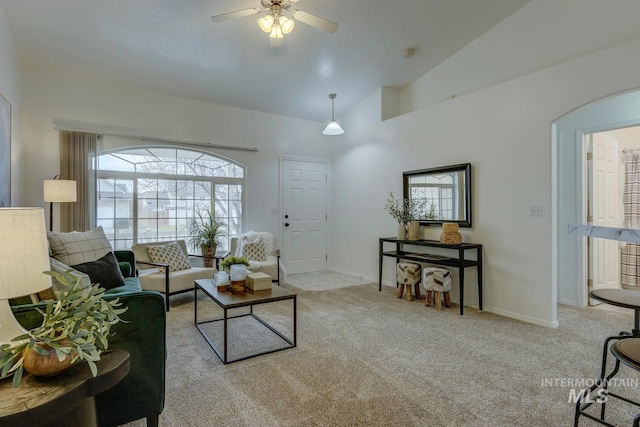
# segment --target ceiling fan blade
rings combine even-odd
[[[251,15],[260,13],[264,9],[250,8],[251,9],[246,9],[213,16],[210,18],[214,22],[221,22],[226,21],[232,19],[239,18]]]
[[[324,18],[299,10],[292,10],[292,16],[297,20],[311,26],[330,33],[336,32],[338,28],[338,24],[334,22]]]

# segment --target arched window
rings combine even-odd
[[[195,213],[204,208],[213,206],[216,219],[227,223],[229,236],[242,233],[245,199],[245,167],[226,158],[191,149],[147,146],[100,153],[96,160],[96,224],[103,227],[114,249],[127,249],[134,243],[186,239],[188,225],[193,219]],[[218,249],[229,249],[228,237]]]

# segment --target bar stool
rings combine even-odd
[[[421,265],[416,263],[406,262],[402,261],[397,264],[397,297],[401,298],[406,289],[406,301],[413,301],[411,287],[413,286],[415,290],[416,298],[420,300]]]
[[[626,397],[608,391],[608,385],[611,380],[617,373],[620,367],[620,362],[637,371],[640,371],[640,338],[633,338],[629,337],[617,341],[611,346],[610,350],[615,359],[615,367],[611,373],[599,383],[595,384],[589,388],[587,393],[581,392],[580,397],[577,402],[574,426],[578,426],[579,417],[582,415],[606,426],[611,426],[613,425],[605,421],[605,414],[607,401],[603,398],[613,397],[635,405],[640,407],[640,402],[634,401]],[[601,410],[599,419],[591,415],[583,412],[595,402],[593,400],[598,401],[601,397]],[[598,388],[602,389],[597,394],[598,398],[594,399],[588,399],[587,403],[582,403],[582,398],[587,398]],[[638,426],[640,423],[640,415],[636,415],[633,420],[633,426]]]

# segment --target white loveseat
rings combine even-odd
[[[237,256],[244,256],[243,251],[243,244],[247,242],[254,243],[261,237],[264,243],[266,256],[265,261],[253,260],[248,257],[250,265],[249,269],[253,272],[261,272],[271,276],[273,282],[277,282],[279,285],[286,282],[286,268],[280,261],[280,251],[277,245],[277,238],[268,232],[260,232],[250,231],[237,237],[231,238],[230,245],[230,255]]]

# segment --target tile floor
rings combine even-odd
[[[356,277],[340,273],[328,271],[319,271],[321,272],[316,272],[296,274],[287,274],[286,280],[286,284],[300,289],[312,291],[321,291],[362,284],[372,283],[359,277]]]

